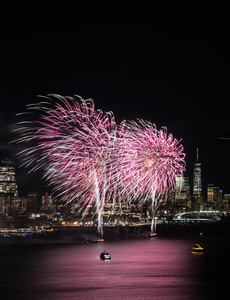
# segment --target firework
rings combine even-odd
[[[171,134],[168,135],[165,127],[160,130],[157,130],[155,125],[150,122],[139,120],[137,122],[133,121],[129,122],[130,123],[123,122],[119,129],[118,148],[118,176],[118,181],[122,183],[122,188],[124,192],[128,194],[131,200],[139,200],[140,204],[148,201],[151,197],[152,203],[153,217],[152,222],[151,231],[153,234],[154,226],[154,216],[159,204],[157,201],[160,195],[166,193],[169,188],[174,187],[177,175],[183,174],[184,168],[184,157],[183,148],[179,141],[173,138]]]
[[[18,154],[23,160],[23,165],[33,171],[42,168],[44,172],[44,176],[54,188],[55,194],[67,203],[72,203],[74,208],[84,216],[88,213],[90,209],[95,210],[98,216],[98,230],[102,235],[102,217],[105,201],[111,201],[114,205],[118,201],[121,205],[121,201],[130,202],[137,199],[141,204],[152,198],[153,217],[159,204],[157,203],[158,197],[175,185],[176,176],[182,174],[184,169],[184,157],[183,148],[179,141],[173,138],[172,134],[168,135],[166,129],[157,130],[154,124],[143,120],[124,122],[117,128],[113,113],[95,109],[94,102],[90,99],[84,100],[80,97],[66,97],[53,94],[46,96],[41,96],[47,101],[27,106],[27,115],[32,116],[31,121],[25,121],[18,123],[20,135],[17,143],[26,143],[26,148]]]
[[[106,198],[110,199],[112,195],[111,182],[111,167],[112,169],[111,155],[113,148],[114,135],[116,131],[116,125],[113,114],[99,110],[95,110],[94,103],[91,99],[85,100],[81,98],[64,97],[57,95],[49,95],[43,98],[48,99],[52,103],[42,102],[28,106],[28,111],[35,112],[36,120],[32,122],[31,121],[19,123],[19,129],[21,136],[16,142],[27,142],[27,148],[18,154],[24,161],[23,165],[30,168],[31,172],[41,167],[44,171],[44,177],[51,182],[57,196],[68,203],[72,202],[75,208],[84,216],[91,208],[96,210],[98,217],[98,230],[102,235],[102,214]],[[54,98],[56,103],[52,104]]]

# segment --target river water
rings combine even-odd
[[[0,242],[0,299],[40,299],[44,300],[49,299],[149,299],[229,299],[229,257],[230,243],[227,237],[206,237],[201,238],[197,236],[187,237],[163,237],[159,236],[149,239],[143,239],[116,241],[102,243],[82,244],[54,244],[33,242],[29,243]],[[206,252],[202,254],[193,254],[190,247],[197,242],[205,247]],[[99,254],[105,250],[111,253],[111,261],[100,261]]]

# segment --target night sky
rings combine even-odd
[[[114,112],[118,124],[124,119],[142,118],[155,123],[157,127],[166,126],[176,139],[182,139],[186,156],[186,175],[192,180],[193,165],[196,159],[196,148],[199,147],[200,159],[202,166],[204,188],[209,183],[213,183],[223,188],[225,193],[230,193],[230,140],[217,138],[221,137],[230,137],[229,100],[230,43],[229,6],[221,2],[212,6],[193,5],[185,7],[168,7],[167,13],[162,9],[149,12],[147,7],[133,15],[131,11],[119,13],[102,18],[102,14],[82,14],[77,10],[67,13],[63,12],[58,14],[42,10],[29,13],[18,13],[16,7],[13,12],[9,9],[4,12],[5,18],[1,20],[0,33],[1,42],[0,125],[1,140],[0,152],[2,156],[14,156],[17,147],[7,144],[13,137],[12,126],[17,120],[14,114],[24,111],[26,104],[38,101],[37,95],[52,93],[64,95],[80,95],[84,98],[92,98],[97,108]],[[29,183],[24,170],[18,170],[18,179],[22,187],[35,190],[38,188],[37,175]]]

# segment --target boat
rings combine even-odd
[[[105,251],[100,254],[100,258],[103,260],[111,260],[111,255],[107,252]]]
[[[146,234],[145,237],[148,238],[156,237],[157,235],[157,233],[149,233],[151,234]]]
[[[204,252],[204,248],[202,247],[198,244],[196,244],[196,245],[192,247],[192,252],[196,252],[203,253]]]
[[[104,241],[104,239],[102,238],[100,238],[96,241],[99,243],[103,243]]]
[[[85,241],[85,243],[92,243],[93,242],[92,239],[91,239],[87,237]]]

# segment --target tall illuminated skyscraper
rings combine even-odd
[[[12,213],[19,211],[20,207],[20,201],[18,193],[18,189],[15,176],[15,170],[13,164],[10,160],[6,159],[7,160],[3,160],[0,164],[0,211],[4,212],[8,215],[12,215]]]
[[[200,210],[201,203],[202,197],[202,187],[201,170],[201,163],[199,162],[199,158],[198,147],[197,149],[197,160],[194,164],[193,184],[193,190],[194,208],[196,210]]]

